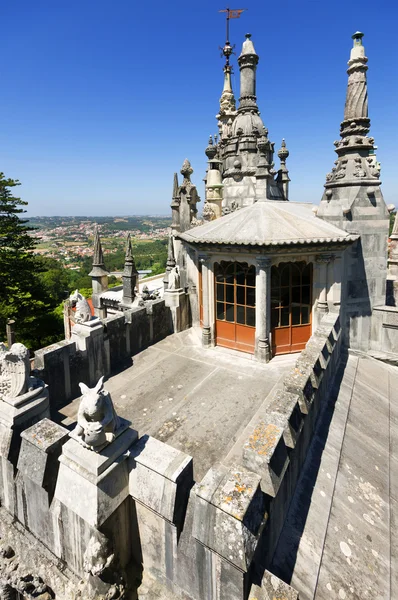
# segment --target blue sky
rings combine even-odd
[[[174,170],[178,172],[186,156],[195,170],[192,178],[204,200],[203,179],[206,166],[204,151],[210,134],[217,130],[215,117],[223,84],[222,61],[218,47],[225,42],[224,16],[218,13],[224,4],[205,0],[196,3],[178,0],[171,2],[123,0],[1,0],[0,5],[1,38],[0,43],[2,90],[0,96],[0,171],[21,181],[20,195],[29,202],[28,215],[101,215],[168,214]],[[352,43],[351,34],[358,29],[365,32],[364,44],[369,61],[368,83],[371,132],[377,142],[385,202],[398,204],[397,180],[398,148],[397,3],[392,0],[333,1],[292,0],[270,3],[258,0],[241,0],[231,8],[248,7],[240,19],[231,21],[231,41],[239,54],[245,32],[250,32],[259,57],[257,95],[262,116],[277,149],[283,136],[290,151],[291,200],[319,203],[325,178],[335,159],[333,141],[338,138],[340,121],[343,117],[346,83],[346,65]],[[234,90],[238,98],[239,73],[235,58]]]

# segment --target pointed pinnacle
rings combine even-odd
[[[168,253],[166,265],[166,271],[171,271],[171,269],[175,267],[176,263],[174,250],[173,237],[171,233],[169,234],[168,245]]]
[[[103,253],[100,239],[99,235],[98,226],[96,226],[94,234],[94,241],[93,264],[92,262],[93,267],[89,275],[93,277],[101,277],[109,274],[105,267]]]
[[[173,188],[173,198],[176,198],[178,195],[178,189],[179,185],[178,184],[178,177],[177,173],[174,173]]]
[[[124,270],[126,273],[126,269],[133,273],[137,273],[137,271],[132,251],[131,236],[129,232],[127,239],[125,258]]]

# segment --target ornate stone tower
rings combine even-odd
[[[384,201],[380,187],[380,165],[377,161],[375,153],[374,139],[368,136],[370,125],[368,114],[368,100],[366,75],[368,62],[362,42],[363,34],[357,31],[352,37],[354,41],[348,66],[348,83],[344,115],[340,130],[341,139],[335,142],[336,152],[338,157],[332,170],[326,177],[325,190],[316,215],[351,233],[360,233],[360,239],[353,247],[345,266],[345,302],[351,347],[367,350],[371,343],[371,315],[373,306],[385,304],[385,291],[387,267],[387,242],[389,223],[388,210]]]
[[[124,268],[122,276],[123,288],[123,295],[122,304],[132,304],[135,298],[136,294],[136,289],[138,277],[138,271],[137,271],[132,251],[131,238],[130,234],[128,234],[125,258]]]
[[[256,71],[259,58],[255,50],[250,34],[247,34],[238,61],[240,72],[240,106],[235,114],[230,103],[228,111],[220,109],[220,141],[218,145],[218,158],[222,161],[223,205],[224,212],[229,212],[234,209],[252,204],[258,200],[285,200],[278,183],[274,179],[275,174],[273,158],[274,152],[274,145],[268,138],[268,131],[264,126],[257,104],[256,93]],[[229,78],[226,84],[228,90]]]
[[[108,276],[109,274],[105,267],[103,253],[99,235],[98,228],[96,227],[94,235],[94,249],[92,269],[89,275],[92,279],[92,299],[95,315],[102,318],[106,316],[105,310],[101,308],[101,304],[99,295],[108,289]]]

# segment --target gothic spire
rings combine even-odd
[[[138,271],[137,271],[132,251],[131,237],[129,232],[127,239],[125,259],[124,268],[122,276],[123,288],[123,304],[131,304],[134,300],[136,293],[136,287],[138,279]]]
[[[130,234],[129,232],[127,239],[125,258],[124,269],[123,275],[124,274],[126,273],[130,275],[132,273],[138,274],[135,263],[132,251],[131,238]]]
[[[105,267],[102,247],[99,235],[98,227],[96,225],[94,235],[94,247],[93,260],[92,264],[93,268],[89,274],[89,276],[94,277],[98,277],[107,276],[108,272]]]
[[[259,57],[256,52],[252,41],[251,40],[251,34],[246,34],[246,38],[243,44],[241,53],[238,59],[238,63],[240,68],[240,96],[239,100],[240,104],[238,111],[240,112],[253,109],[253,108],[258,110],[256,99],[256,70],[259,59]]]
[[[368,101],[366,73],[368,69],[367,65],[368,59],[365,55],[365,49],[362,43],[363,33],[357,32],[352,35],[353,45],[348,63],[348,82],[345,107],[344,116],[344,120],[341,124],[341,136],[350,135],[365,135],[369,132],[370,126],[370,121],[368,117]]]
[[[289,156],[289,152],[286,146],[285,138],[282,139],[281,147],[277,153],[280,160],[280,168],[278,172],[276,180],[283,194],[285,200],[288,200],[289,192],[288,194],[290,178],[288,174],[289,172],[286,166],[286,161]]]

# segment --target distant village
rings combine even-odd
[[[105,255],[115,254],[124,248],[129,233],[135,243],[151,242],[164,239],[168,236],[170,218],[162,217],[137,217],[115,218],[116,217],[81,219],[74,217],[38,217],[29,219],[29,224],[32,228],[31,235],[37,242],[35,253],[50,258],[61,260],[65,267],[71,270],[79,270],[83,259],[92,255],[94,234],[96,227],[101,235]]]

